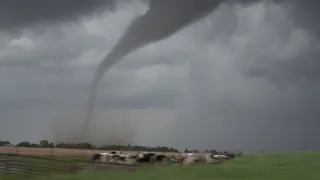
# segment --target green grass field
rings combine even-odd
[[[104,179],[113,180],[202,180],[206,179],[225,180],[237,180],[241,179],[246,180],[320,180],[320,152],[297,152],[293,153],[273,154],[264,154],[246,155],[219,165],[206,165],[184,166],[163,166],[155,167],[152,169],[141,169],[131,172],[123,172],[119,171],[109,172],[89,172],[72,175],[55,175],[43,177],[31,178],[35,180],[106,180]]]

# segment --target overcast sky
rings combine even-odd
[[[135,144],[172,146],[178,148],[189,148],[202,149],[209,148],[251,151],[274,151],[312,149],[320,149],[320,144],[315,137],[320,136],[319,126],[320,114],[320,47],[318,27],[314,12],[311,8],[320,3],[307,4],[297,7],[292,4],[276,4],[264,2],[258,2],[246,6],[223,4],[214,12],[200,21],[186,28],[169,38],[147,46],[127,56],[107,72],[98,93],[94,117],[89,129],[90,142],[98,144],[130,143]],[[2,140],[9,140],[15,143],[24,140],[37,142],[43,139],[49,139],[57,142],[63,140],[75,140],[85,117],[85,110],[89,87],[97,66],[123,33],[126,27],[133,18],[147,10],[147,5],[141,1],[128,1],[94,0],[68,1],[68,4],[57,2],[33,0],[31,5],[21,1],[10,0],[1,2],[0,9],[0,136]]]

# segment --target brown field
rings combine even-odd
[[[70,149],[50,148],[35,148],[17,147],[0,147],[0,153],[7,154],[19,155],[34,156],[91,156],[95,153],[103,152],[107,152],[109,151],[101,150],[95,150],[75,149]],[[125,153],[131,154],[135,154],[138,152],[136,151],[122,151]],[[171,155],[177,155],[180,153],[166,153],[164,154]],[[164,153],[160,152],[158,152],[162,154]]]

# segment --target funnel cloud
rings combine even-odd
[[[169,37],[185,26],[209,13],[220,4],[220,1],[204,0],[200,1],[194,0],[150,0],[147,12],[143,15],[136,17],[131,23],[115,46],[103,60],[99,66],[93,81],[88,102],[88,110],[82,134],[85,134],[87,126],[88,126],[94,109],[94,104],[95,98],[99,84],[106,70],[119,61],[123,57],[134,50],[150,43],[156,41]]]
[[[319,61],[320,56],[319,27],[317,20],[319,1],[287,1],[283,0],[257,1],[250,0],[237,1],[230,0],[221,2],[213,11],[207,9],[207,15],[202,15],[176,31],[170,29],[146,45],[146,39],[140,38],[132,42],[139,43],[138,48],[114,53],[123,61],[114,61],[108,65],[108,75],[100,83],[101,90],[95,103],[95,112],[84,139],[98,145],[110,143],[169,146],[181,149],[187,148],[194,149],[243,150],[248,152],[265,151],[318,150],[320,146],[317,142],[320,112]],[[39,142],[42,138],[54,141],[75,141],[79,138],[77,133],[83,131],[84,109],[88,107],[84,102],[88,95],[89,87],[101,59],[105,58],[106,52],[111,53],[123,40],[122,36],[129,32],[126,28],[146,15],[151,9],[146,1],[118,1],[109,5],[90,1],[90,11],[77,10],[78,5],[64,6],[64,13],[41,12],[24,5],[26,10],[17,15],[13,5],[7,6],[7,11],[1,11],[0,32],[0,78],[2,83],[0,90],[0,105],[1,117],[0,136],[15,143],[24,140]],[[39,13],[35,17],[30,13],[22,13],[32,11]],[[14,19],[9,27],[6,19]],[[43,7],[48,4],[41,3],[37,8]],[[168,18],[170,13],[158,17]],[[185,11],[181,10],[172,13],[180,13]],[[22,21],[18,15],[25,17]]]

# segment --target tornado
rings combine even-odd
[[[82,132],[82,136],[85,135],[94,111],[94,104],[98,88],[104,73],[125,56],[134,51],[148,44],[171,37],[174,34],[183,28],[207,15],[215,9],[223,0],[149,0],[148,9],[146,13],[137,17],[132,21],[116,44],[102,61],[99,65],[90,88],[90,92],[87,107],[86,117]]]

